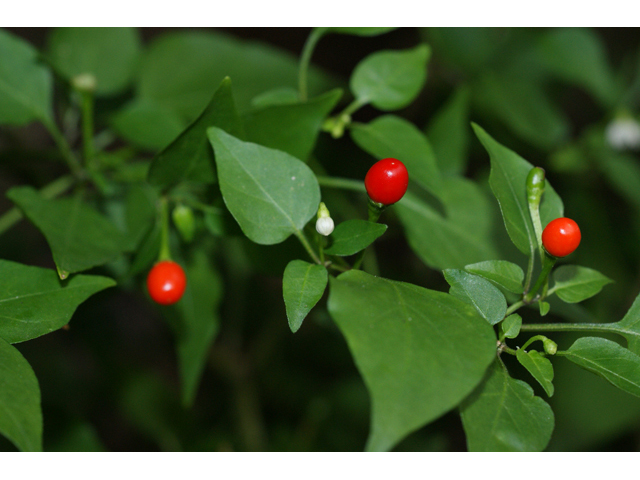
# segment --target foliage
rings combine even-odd
[[[640,418],[640,297],[637,293],[640,231],[640,169],[632,129],[622,145],[608,136],[616,121],[638,122],[640,71],[637,50],[623,49],[615,62],[598,29],[503,29],[318,27],[311,30],[298,58],[282,49],[217,30],[170,30],[150,39],[138,29],[55,28],[47,31],[41,49],[6,29],[0,31],[0,162],[4,208],[0,223],[0,433],[6,450],[415,450],[528,451],[618,448]],[[396,204],[382,205],[367,199],[363,179],[370,166],[382,158],[398,158],[409,170],[409,190]],[[183,297],[174,305],[153,305],[145,288],[145,276],[157,261],[171,259],[185,268],[187,282]],[[558,260],[545,251],[541,241],[542,227],[565,214],[579,223],[583,241],[575,253]],[[334,73],[311,63],[326,36],[361,49],[347,72]],[[326,237],[315,232],[315,219],[331,215],[336,228]],[[536,165],[542,169],[534,190],[530,173]]]

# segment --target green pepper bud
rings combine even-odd
[[[192,241],[196,230],[195,220],[193,212],[191,208],[183,204],[179,204],[172,210],[172,220],[183,240],[188,243]]]
[[[540,203],[545,187],[545,170],[539,167],[535,167],[530,170],[526,181],[527,197],[529,204],[537,207]]]

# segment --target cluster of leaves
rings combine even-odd
[[[473,119],[550,155],[552,171],[585,173],[583,162],[594,161],[623,196],[637,207],[640,172],[633,156],[613,151],[604,140],[604,122],[571,142],[569,124],[550,96],[548,84],[562,81],[586,90],[608,114],[621,106],[634,109],[639,82],[612,75],[601,47],[592,31],[579,29],[547,30],[531,41],[527,30],[507,39],[504,32],[488,29],[430,29],[421,31],[426,42],[402,49],[377,51],[360,60],[346,83],[310,66],[313,51],[325,35],[379,36],[393,28],[313,28],[299,62],[279,50],[210,31],[173,32],[143,48],[136,29],[60,29],[52,29],[43,53],[5,30],[0,33],[0,124],[18,126],[39,121],[55,141],[62,166],[70,171],[40,189],[16,185],[5,194],[16,207],[0,217],[0,234],[24,215],[46,238],[56,271],[0,259],[0,412],[0,432],[21,450],[41,450],[43,425],[38,380],[15,345],[65,327],[78,306],[94,294],[115,285],[141,292],[142,279],[167,241],[165,205],[173,209],[171,253],[186,269],[188,281],[184,299],[161,312],[174,332],[183,407],[192,406],[221,324],[235,320],[220,315],[227,284],[233,285],[273,252],[282,254],[282,319],[295,334],[312,312],[327,311],[346,343],[368,392],[371,410],[367,450],[389,450],[416,430],[458,408],[470,451],[546,449],[554,429],[554,411],[520,376],[554,396],[554,356],[564,357],[631,395],[640,396],[640,299],[616,322],[594,324],[573,306],[596,295],[611,280],[591,267],[561,265],[538,296],[529,296],[541,247],[526,197],[526,178],[533,165],[469,120]],[[384,213],[390,225],[364,220],[368,208],[362,178],[373,161],[387,157],[400,158],[409,171],[410,187],[404,198]],[[370,247],[376,240],[400,233],[427,271],[442,271],[450,291],[421,287],[418,280],[399,281]],[[433,50],[461,80],[423,130],[400,114],[423,92]],[[465,177],[473,131],[490,157],[489,187],[498,202],[492,202],[485,184]],[[546,337],[526,333],[556,330],[615,334],[627,340],[627,347],[599,336],[580,337],[565,351]],[[539,213],[543,225],[564,214],[564,204],[548,181]],[[130,409],[166,449],[177,449],[175,438],[141,410]],[[328,240],[316,234],[313,224],[321,199],[331,211],[337,226]],[[550,311],[578,323],[527,323],[530,315],[546,316]],[[365,107],[376,114],[366,123],[351,118]],[[495,215],[499,206],[507,235],[496,232]],[[137,394],[136,386],[129,394],[155,405],[160,396]],[[363,161],[350,163],[346,139]],[[249,265],[250,243],[262,247]],[[534,341],[543,341],[543,351],[528,348]],[[338,155],[339,165],[339,177],[329,157]],[[249,291],[240,302],[251,302]],[[99,275],[81,273],[94,268]]]

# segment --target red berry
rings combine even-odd
[[[367,193],[372,201],[385,205],[389,205],[395,203],[401,199],[406,192],[409,179],[407,170],[403,163],[396,159],[392,158],[386,158],[379,161],[372,166],[366,175],[365,180],[365,186]]]
[[[169,260],[156,263],[147,276],[147,289],[152,299],[156,302],[163,305],[169,305],[175,303],[181,299],[186,287],[186,276],[184,271],[180,265]]]
[[[581,239],[581,232],[576,222],[571,219],[562,217],[551,221],[545,228],[542,233],[542,242],[545,249],[550,255],[557,257],[563,257],[572,253],[579,246]]]

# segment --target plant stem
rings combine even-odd
[[[71,171],[77,178],[82,179],[84,178],[84,172],[78,160],[72,151],[69,145],[55,123],[48,119],[42,120],[42,122],[52,137],[62,155],[63,158]]]
[[[323,264],[313,250],[306,237],[302,231],[297,231],[294,233],[315,263],[319,264]]]
[[[532,302],[537,291],[547,282],[548,276],[556,262],[557,258],[546,255],[543,258],[543,268],[535,284],[531,290],[524,296],[523,301],[526,303],[530,303]]]
[[[94,134],[93,105],[93,96],[91,92],[87,91],[80,92],[81,98],[82,122],[83,153],[85,164],[91,171],[95,169],[94,161],[95,153],[93,139]]]
[[[55,180],[41,189],[39,194],[46,199],[51,199],[56,197],[68,190],[75,182],[74,176],[66,175]],[[23,214],[19,208],[13,207],[1,216],[0,217],[0,234],[2,234],[16,223],[23,218]]]
[[[326,32],[326,27],[317,27],[312,29],[312,30],[304,45],[300,61],[299,72],[299,94],[301,101],[306,101],[308,97],[308,87],[307,83],[308,72],[313,51],[318,42]]]
[[[318,176],[317,179],[320,186],[323,187],[340,189],[354,191],[362,193],[366,192],[363,181],[354,180],[350,179],[335,177],[322,176]]]
[[[168,200],[166,196],[162,196],[160,200],[160,210],[161,232],[161,243],[158,261],[171,260],[171,256],[169,242],[169,209]]]
[[[548,324],[522,324],[520,331],[553,331],[558,332],[565,331],[569,332],[573,331],[584,332],[613,333],[623,335],[623,330],[615,326],[615,324],[575,323],[566,323],[554,324],[550,323]]]
[[[505,314],[505,318],[507,317],[517,310],[525,304],[524,301],[521,300],[513,304],[507,309]]]

